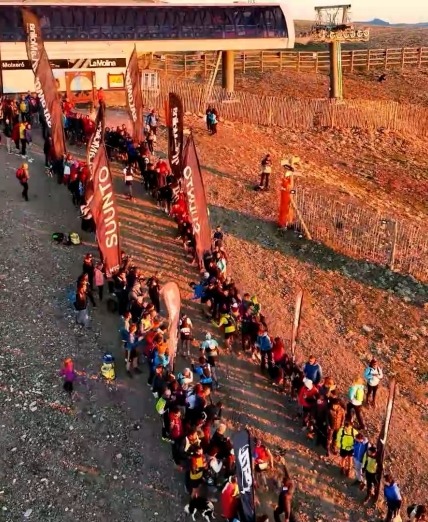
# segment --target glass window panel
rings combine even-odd
[[[181,39],[279,37],[287,37],[286,21],[279,6],[266,6],[246,5],[244,6],[224,6],[154,7],[96,7],[90,6],[60,7],[40,6],[33,8],[41,20],[43,33],[47,40],[60,40],[62,31],[66,30],[68,38],[72,40],[80,40],[88,33],[91,40],[104,39],[114,34],[114,38],[145,39]],[[20,9],[17,5],[9,9],[0,9],[0,40],[3,33],[7,40],[24,41]]]

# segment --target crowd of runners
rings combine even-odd
[[[205,253],[199,280],[191,284],[195,300],[200,300],[208,331],[197,341],[190,316],[182,315],[180,322],[178,359],[169,357],[167,341],[167,324],[162,315],[160,294],[161,282],[158,273],[149,277],[123,252],[121,269],[108,282],[108,296],[104,295],[105,280],[101,261],[96,263],[90,253],[85,256],[74,299],[77,322],[85,326],[89,324],[88,304],[95,306],[107,298],[111,309],[121,316],[120,337],[128,378],[139,376],[147,366],[147,382],[156,400],[156,410],[161,419],[161,438],[170,445],[172,457],[177,467],[184,471],[184,483],[190,499],[185,509],[193,515],[199,512],[209,521],[214,513],[211,488],[220,488],[222,514],[230,522],[239,520],[239,489],[235,472],[235,458],[222,413],[222,403],[216,400],[217,391],[228,378],[227,365],[222,364],[223,374],[219,375],[219,363],[224,356],[241,352],[257,364],[270,383],[290,399],[286,405],[301,422],[307,434],[324,453],[324,458],[338,456],[341,473],[348,478],[353,475],[355,487],[365,491],[364,502],[370,502],[378,484],[376,434],[368,433],[364,417],[366,408],[376,408],[377,392],[384,373],[375,359],[369,361],[363,374],[355,377],[346,394],[341,394],[333,377],[325,374],[314,356],[299,362],[287,350],[283,338],[270,336],[268,322],[257,296],[241,291],[230,274],[224,232],[217,226],[212,239],[212,250]],[[153,110],[146,118],[146,139],[140,144],[133,144],[125,126],[105,130],[110,158],[124,162],[125,194],[132,199],[132,184],[139,181],[161,208],[177,222],[177,236],[190,263],[197,265],[195,239],[180,184],[171,174],[167,162],[155,159],[150,138],[157,134],[158,118]],[[278,504],[273,516],[275,521],[295,519],[291,507],[295,485],[288,473],[278,466],[273,455],[261,440],[254,440],[253,456],[257,491],[269,484],[265,476],[270,475],[277,480],[283,478]],[[68,154],[60,164],[53,167],[46,145],[51,138],[44,136],[47,173],[56,173],[59,182],[68,186],[75,207],[84,208],[84,184],[88,173],[86,164]],[[386,522],[398,521],[402,500],[400,489],[394,477],[389,473],[384,476],[384,494],[387,506]],[[428,512],[423,504],[412,504],[407,511],[409,520],[425,520]],[[28,164],[24,163],[17,171],[17,178],[23,186],[23,197],[28,200]],[[67,392],[72,393],[73,361],[67,360],[62,371]],[[32,125],[16,107],[11,123]],[[11,122],[9,112],[3,108],[3,131],[7,139]],[[82,214],[82,229],[93,230],[93,223]],[[212,328],[222,332],[223,343],[216,341]],[[187,367],[177,368],[187,359]],[[261,520],[268,521],[269,517],[264,514]]]

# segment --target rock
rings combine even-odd
[[[27,509],[24,514],[24,518],[28,518],[30,517],[32,513],[32,509]]]
[[[367,325],[363,325],[362,328],[362,330],[366,333],[371,333],[373,330],[373,328]]]

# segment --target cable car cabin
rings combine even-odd
[[[22,92],[33,88],[34,82],[26,51],[21,9],[25,6],[39,17],[47,53],[50,59],[61,90],[65,90],[64,69],[71,73],[77,69],[96,73],[96,87],[109,88],[108,74],[118,89],[129,57],[135,44],[140,53],[157,53],[202,51],[282,49],[294,47],[294,24],[285,5],[278,2],[251,3],[218,1],[214,4],[197,4],[190,0],[188,4],[176,3],[172,0],[160,3],[139,2],[130,0],[122,2],[104,0],[91,5],[82,1],[58,1],[54,4],[42,0],[1,1],[0,18],[0,47],[4,92]],[[85,83],[80,89],[89,88],[89,81],[82,76],[81,81]]]

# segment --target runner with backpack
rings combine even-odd
[[[25,201],[29,201],[28,194],[29,187],[28,186],[29,177],[28,163],[24,163],[17,169],[16,173],[16,177],[23,188],[22,195]]]

